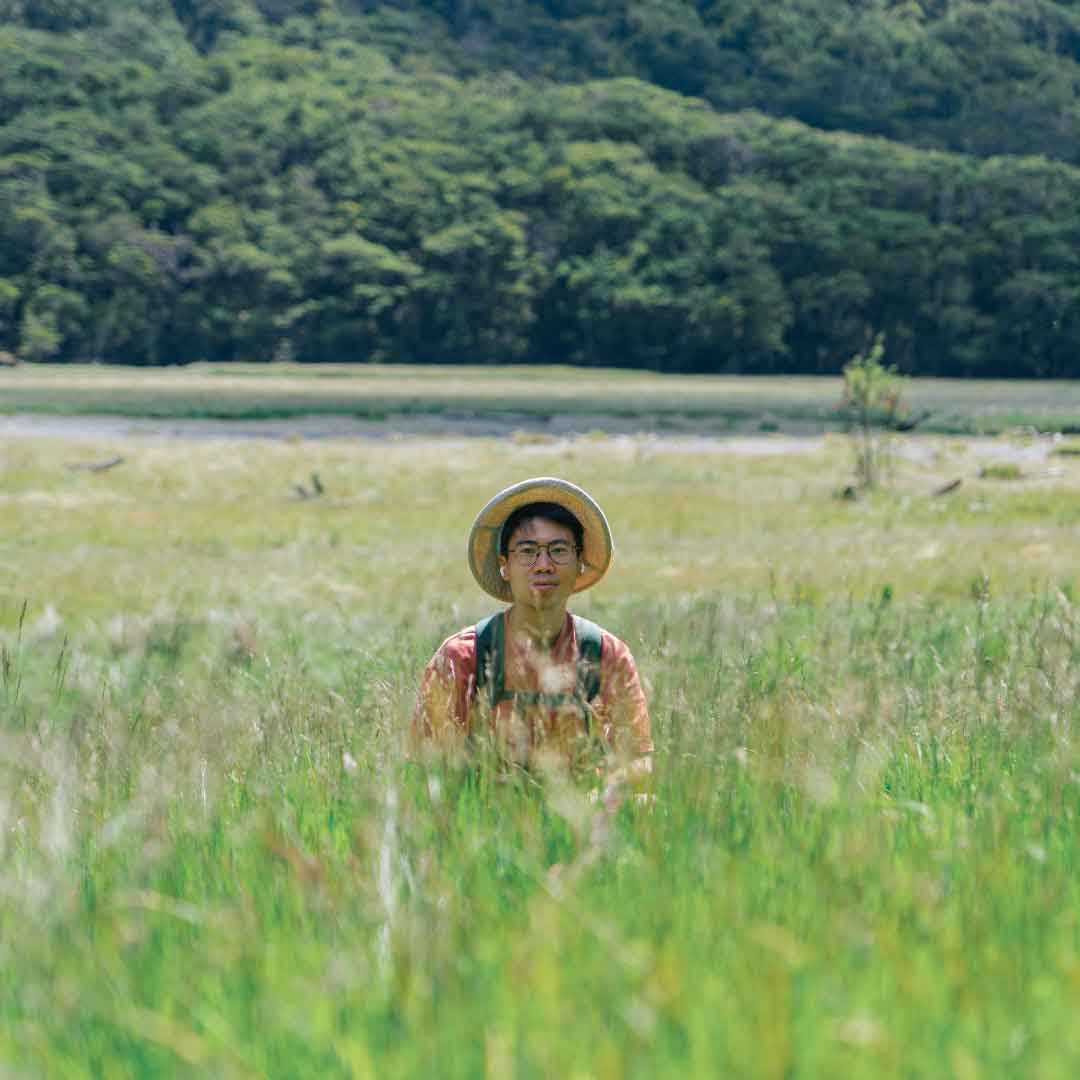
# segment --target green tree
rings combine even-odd
[[[34,29],[56,32],[79,30],[104,21],[105,15],[101,5],[91,0],[0,0],[0,22],[21,23]]]
[[[52,360],[84,337],[87,306],[82,296],[74,291],[55,285],[46,284],[39,287],[29,296],[23,309],[17,353],[27,361]]]
[[[0,278],[0,349],[7,352],[12,352],[17,348],[16,331],[18,324],[17,315],[21,293],[17,284],[10,279]]]
[[[84,278],[84,294],[89,304],[88,319],[90,327],[86,348],[88,358],[116,360],[128,363],[155,364],[162,361],[169,344],[162,342],[182,287],[181,269],[188,245],[186,241],[151,229],[144,229],[129,217],[117,215],[87,230],[86,247],[93,260]]]
[[[211,51],[225,34],[257,33],[259,16],[246,0],[173,0],[173,8],[189,39],[197,50],[203,53]]]
[[[904,414],[903,383],[895,368],[881,364],[885,354],[884,336],[878,333],[869,349],[856,354],[843,368],[844,388],[844,405],[848,412],[853,428],[852,437],[857,485],[863,489],[871,490],[879,486],[890,465],[891,443],[887,431]]]
[[[306,298],[289,313],[290,328],[299,358],[347,360],[394,360],[407,336],[407,325],[416,315],[413,305],[413,290],[422,272],[418,264],[353,232],[329,239],[320,246],[316,265],[306,283]]]
[[[526,356],[534,315],[533,270],[526,243],[525,222],[519,214],[492,210],[484,216],[472,216],[424,238],[421,249],[422,276],[417,285],[417,337],[411,343],[414,356],[426,353],[425,359],[473,362],[508,362]]]

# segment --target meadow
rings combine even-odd
[[[684,376],[605,368],[587,369],[552,366],[432,366],[369,364],[194,364],[181,368],[121,368],[97,365],[31,365],[0,371],[0,414],[100,415],[168,420],[284,420],[308,417],[347,418],[386,424],[388,433],[411,421],[435,420],[441,426],[473,422],[556,430],[690,431],[717,435],[748,432],[841,430],[846,426],[840,377]],[[1043,432],[1080,433],[1080,385],[1075,381],[1010,381],[915,379],[906,384],[905,397],[922,433],[997,434],[1024,427]]]
[[[950,438],[908,439],[886,491],[855,501],[836,497],[851,474],[849,447],[838,435],[801,454],[733,453],[722,445],[600,435],[560,440],[235,441],[11,439],[0,443],[0,999],[0,1065],[14,1076],[854,1077],[1074,1077],[1080,1069],[1080,664],[1080,457],[1025,458],[1031,436],[999,439],[987,450]],[[609,822],[584,781],[410,760],[404,740],[420,670],[443,637],[492,610],[465,568],[464,541],[474,513],[503,484],[544,473],[568,477],[594,493],[611,518],[618,552],[609,576],[573,606],[630,643],[648,686],[657,750],[652,802],[626,803]]]

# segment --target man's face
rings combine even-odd
[[[564,608],[579,574],[580,557],[575,545],[573,532],[568,528],[542,518],[531,518],[519,524],[509,539],[509,556],[499,558],[501,572],[509,585],[514,603],[547,610]],[[570,557],[563,565],[553,559],[549,545],[553,545],[557,556],[569,547]],[[535,559],[530,566],[529,545],[541,545]]]

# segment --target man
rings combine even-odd
[[[558,478],[535,478],[500,491],[479,513],[468,539],[469,566],[481,588],[510,607],[444,640],[425,670],[414,719],[416,740],[446,748],[463,747],[469,739],[489,738],[501,758],[523,765],[559,763],[572,769],[595,768],[606,773],[609,793],[650,773],[653,747],[647,705],[634,660],[624,642],[600,627],[567,612],[568,597],[599,582],[610,565],[613,548],[608,519],[584,490]]]

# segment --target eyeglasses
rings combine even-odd
[[[560,566],[569,564],[576,557],[578,549],[572,543],[562,540],[558,540],[545,544],[540,544],[529,541],[519,543],[509,550],[519,564],[526,566],[531,566],[537,562],[541,551],[545,550],[553,563]]]

